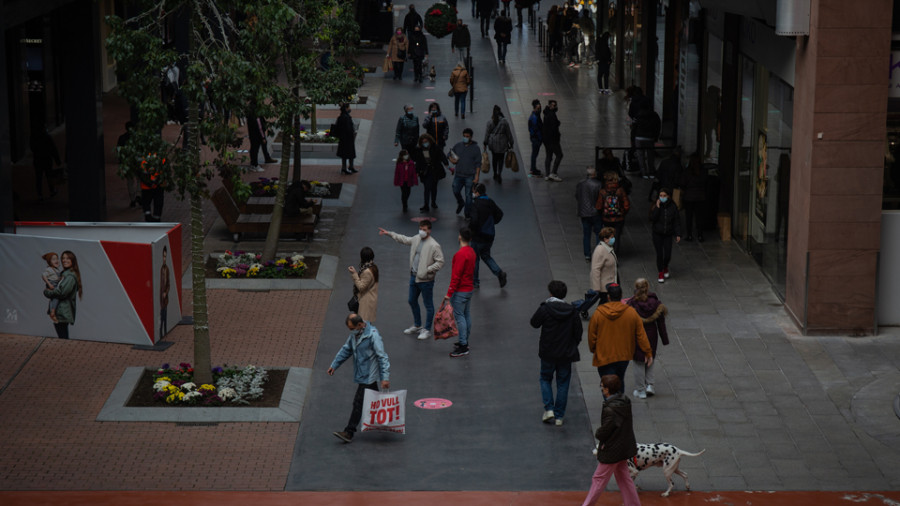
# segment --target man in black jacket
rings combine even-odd
[[[542,140],[545,147],[545,180],[559,182],[563,180],[557,175],[557,173],[563,154],[561,148],[561,144],[560,122],[557,117],[558,104],[556,100],[550,100],[544,109],[544,113],[542,129]],[[555,154],[556,160],[551,172],[551,160]]]
[[[661,121],[659,115],[653,111],[649,101],[641,102],[640,108],[633,125],[634,144],[637,149],[637,155],[643,179],[650,179],[655,172],[654,151],[655,144],[659,139],[661,127]]]
[[[583,327],[575,306],[563,300],[568,292],[565,282],[554,280],[547,285],[551,296],[542,303],[532,317],[530,323],[533,328],[540,328],[539,356],[541,361],[540,383],[544,408],[542,419],[543,423],[553,423],[557,426],[562,426],[567,403],[567,397],[571,374],[572,363],[580,359],[578,347],[581,340]],[[556,400],[554,401],[552,382],[555,373],[557,384]]]
[[[423,82],[423,61],[427,59],[428,55],[428,49],[427,40],[424,33],[421,31],[421,27],[417,26],[409,33],[409,50],[414,66],[414,81],[419,83]]]
[[[409,11],[404,18],[403,29],[408,38],[410,36],[415,27],[424,28],[423,19],[417,12],[413,4],[409,4]]]
[[[507,47],[511,41],[512,27],[512,21],[508,16],[506,11],[504,10],[494,23],[495,40],[497,44],[498,58],[498,62],[505,64],[506,60]]]
[[[503,213],[496,203],[486,195],[486,188],[484,184],[478,183],[473,188],[473,199],[469,227],[473,235],[470,245],[475,251],[477,257],[484,261],[494,275],[498,277],[501,288],[505,287],[507,280],[507,274],[502,270],[491,256],[491,249],[495,236],[495,227],[502,219]],[[476,261],[474,276],[474,288],[479,289],[479,268],[480,262]]]

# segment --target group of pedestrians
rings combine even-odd
[[[561,147],[561,136],[560,129],[561,123],[557,117],[558,105],[557,100],[550,100],[545,108],[541,109],[541,102],[535,98],[532,102],[532,113],[529,117],[528,123],[529,135],[532,149],[531,153],[530,174],[535,177],[543,177],[546,181],[561,182],[558,172],[563,154]],[[542,145],[545,150],[545,156],[544,173],[537,169],[537,158]]]

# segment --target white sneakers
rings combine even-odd
[[[563,424],[563,418],[556,418],[555,421],[555,425],[558,426],[562,426]]]
[[[643,389],[637,390],[637,389],[633,391],[633,397],[642,399],[646,399],[647,398],[647,394],[645,390]]]
[[[421,329],[417,337],[418,340],[424,340],[428,339],[432,337],[432,332],[426,329]]]
[[[257,165],[255,166],[251,166],[249,167],[249,171],[254,172],[263,172],[266,170],[261,167]]]
[[[655,395],[655,390],[651,384],[648,384],[645,389],[646,393],[647,396],[651,396]]]
[[[420,326],[413,325],[403,331],[404,334],[408,335],[412,335],[417,333],[417,339],[421,340],[425,340],[430,338],[433,336],[432,332]]]
[[[407,335],[411,335],[420,331],[424,329],[423,328],[419,326],[413,325],[403,331],[403,333]]]
[[[557,174],[553,173],[552,173],[545,177],[545,180],[550,181],[556,182],[560,182],[563,180]]]
[[[553,423],[554,421],[554,413],[552,410],[548,410],[546,411],[545,411],[542,417],[542,422],[545,423]]]

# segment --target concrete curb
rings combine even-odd
[[[279,406],[275,408],[252,408],[212,407],[168,408],[126,407],[125,405],[136,387],[145,369],[141,367],[128,367],[125,371],[97,417],[95,421],[108,422],[172,422],[195,423],[238,422],[299,422],[309,387],[312,370],[307,368],[290,367]]]

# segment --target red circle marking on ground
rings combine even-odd
[[[439,398],[425,398],[414,401],[414,405],[419,408],[432,410],[448,408],[453,404],[450,400]]]

